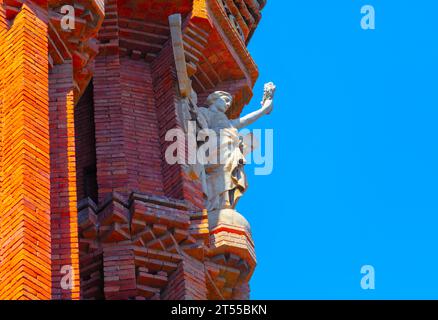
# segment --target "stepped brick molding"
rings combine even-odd
[[[248,299],[250,279],[256,266],[254,245],[249,227],[216,220],[204,208],[205,200],[200,183],[190,178],[181,165],[168,165],[164,159],[167,130],[181,126],[176,111],[179,98],[178,82],[168,17],[177,13],[182,15],[182,31],[188,75],[202,105],[210,92],[224,89],[232,94],[235,102],[227,116],[236,118],[251,98],[258,71],[246,47],[260,20],[265,0],[0,0],[0,299]],[[74,7],[75,29],[64,30],[61,23],[65,4]]]

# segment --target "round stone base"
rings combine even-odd
[[[249,222],[239,213],[232,209],[223,209],[215,211],[208,213],[209,227],[210,231],[214,230],[217,226],[225,226],[227,225],[233,227],[237,227],[244,228],[251,235],[251,230]]]

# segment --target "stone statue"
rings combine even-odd
[[[213,224],[217,225],[218,220],[226,220],[231,223],[247,227],[249,226],[245,219],[235,211],[236,205],[248,187],[244,169],[246,153],[250,152],[251,147],[239,133],[239,130],[252,124],[264,115],[269,114],[273,108],[273,99],[276,87],[273,83],[266,84],[261,108],[258,110],[238,119],[230,120],[226,114],[227,110],[232,106],[233,98],[231,94],[221,91],[217,91],[209,95],[206,102],[207,106],[199,108],[196,93],[191,86],[191,82],[188,76],[181,30],[181,16],[177,14],[169,17],[169,21],[180,94],[181,98],[179,102],[177,113],[182,127],[188,135],[190,130],[189,122],[195,123],[196,136],[202,135],[216,138],[216,143],[198,141],[197,145],[198,149],[205,143],[215,146],[204,159],[198,159],[196,164],[186,165],[188,176],[201,181],[206,199],[206,208],[209,214],[209,220],[212,218],[217,220]],[[216,161],[209,161],[216,157]]]
[[[252,124],[264,115],[269,114],[273,108],[273,97],[275,90],[275,86],[271,83],[265,85],[265,95],[260,109],[245,116],[239,119],[231,120],[226,116],[226,111],[231,107],[233,99],[229,93],[220,91],[212,93],[207,99],[208,108],[199,108],[199,114],[204,118],[208,128],[216,133],[217,139],[217,149],[213,155],[219,155],[218,163],[206,163],[205,168],[207,191],[207,200],[206,207],[209,212],[224,209],[235,209],[236,205],[248,186],[244,169],[245,162],[246,145],[242,138],[239,134],[239,130]]]

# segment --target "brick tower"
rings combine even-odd
[[[246,47],[261,18],[263,0],[0,0],[0,262],[0,299],[249,299],[249,281],[256,264],[253,242],[249,228],[211,220],[204,208],[204,197],[200,183],[188,176],[181,165],[169,165],[164,160],[164,153],[169,143],[164,140],[167,130],[180,126],[176,110],[180,95],[168,16],[178,13],[182,18],[182,36],[188,73],[201,105],[209,93],[219,89],[232,93],[235,101],[228,115],[236,118],[252,97],[252,89],[258,75],[257,68]],[[66,30],[62,26],[64,5],[74,6],[75,28]]]

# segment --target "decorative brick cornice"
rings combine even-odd
[[[242,39],[237,31],[232,25],[222,5],[218,2],[222,0],[207,0],[207,2],[211,11],[211,16],[216,20],[219,25],[216,29],[220,32],[222,29],[227,39],[228,39],[232,45],[228,47],[232,54],[236,54],[238,58],[244,67],[244,72],[248,73],[253,85],[258,77],[258,69],[248,50],[247,50],[245,42]]]
[[[102,259],[99,265],[95,263],[91,266],[83,265],[81,269],[84,298],[103,298],[103,293],[106,299],[125,297],[158,299],[180,296],[173,291],[175,278],[182,277],[179,281],[190,283],[189,279],[190,275],[178,275],[187,272],[186,268],[194,268],[205,283],[206,288],[195,286],[197,298],[228,299],[248,298],[238,290],[249,281],[256,264],[252,238],[249,231],[241,227],[219,225],[209,234],[208,213],[198,213],[190,209],[186,202],[157,196],[133,193],[127,199],[115,192],[105,200],[100,207],[88,198],[79,202],[79,224],[82,261],[91,261],[90,259]],[[98,270],[110,270],[110,263],[123,260],[123,265],[130,265],[135,271],[125,292],[117,291],[124,285],[118,280],[120,276],[108,271],[98,272]],[[96,282],[107,291],[96,290]],[[87,286],[91,282],[95,286]]]

